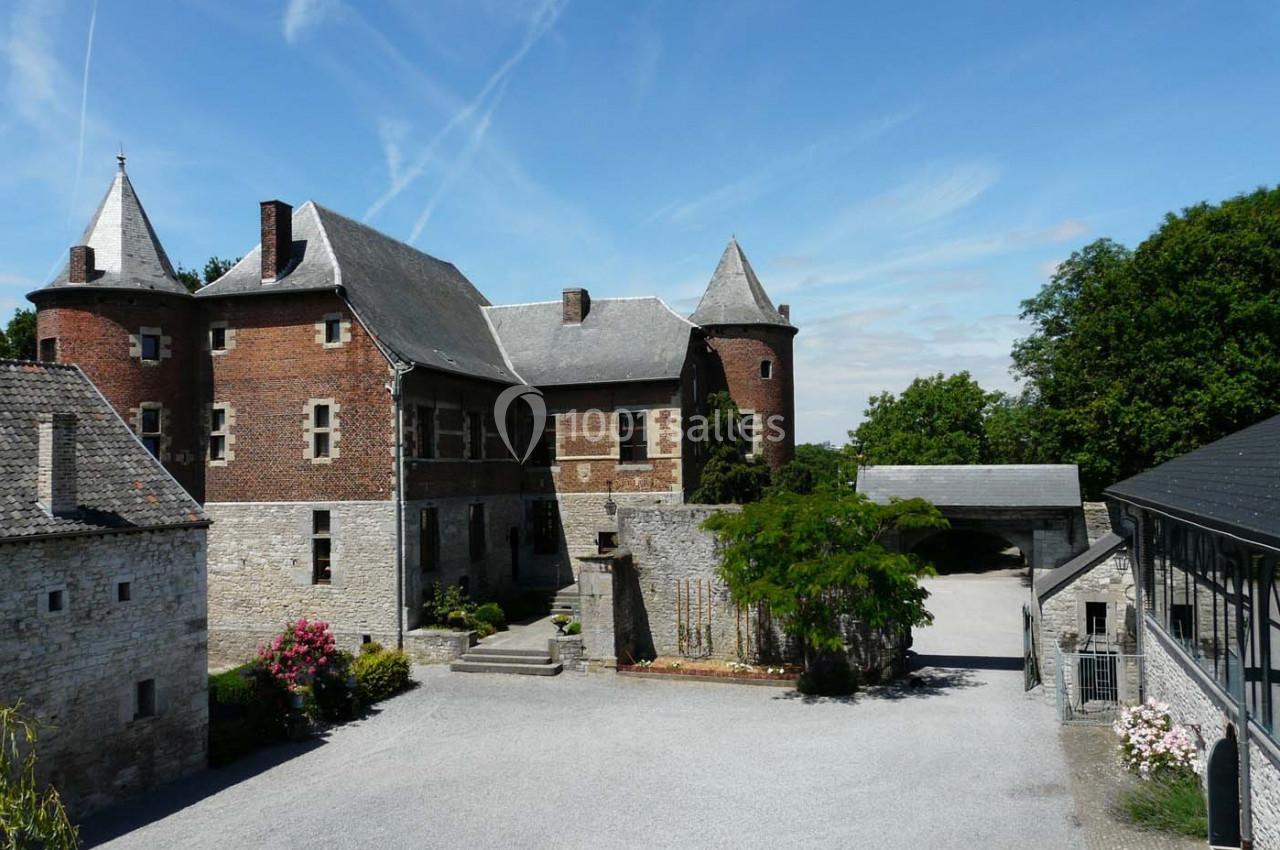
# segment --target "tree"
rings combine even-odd
[[[208,259],[203,268],[202,276],[192,269],[188,269],[179,265],[175,273],[176,278],[190,291],[194,292],[218,279],[233,267],[240,259],[229,260],[213,256]]]
[[[993,399],[966,371],[948,377],[940,373],[935,376],[915,379],[898,397],[886,391],[871,398],[864,414],[866,419],[848,434],[855,452],[865,464],[974,464],[984,462],[988,455],[985,428],[985,414]]]
[[[764,605],[781,622],[785,633],[802,641],[806,672],[843,653],[843,619],[854,618],[877,630],[905,629],[929,623],[933,619],[924,604],[929,592],[919,584],[919,578],[932,572],[929,566],[912,555],[891,551],[883,541],[889,531],[947,527],[947,522],[931,504],[918,498],[879,506],[855,491],[823,488],[810,495],[775,493],[736,512],[722,512],[703,522],[724,545],[719,573],[736,603],[746,606]]]
[[[847,487],[856,476],[856,465],[851,462],[849,456],[829,443],[796,445],[794,458],[774,472],[770,492],[785,491],[806,495],[823,486],[838,487]]]
[[[1104,238],[1086,246],[1065,261],[1038,295],[1024,302],[1022,315],[1035,325],[1030,336],[1014,345],[1014,371],[1028,382],[1027,397],[1038,455],[1079,464],[1086,498],[1096,498],[1104,487],[1280,411],[1280,187],[1235,197],[1215,206],[1203,203],[1167,216],[1157,231],[1133,251]]]
[[[0,706],[0,842],[6,850],[73,850],[79,846],[78,830],[70,822],[56,789],[51,787],[41,788],[35,778],[37,734],[35,725],[19,713],[19,707]]]
[[[34,310],[18,308],[5,328],[0,333],[0,358],[35,360],[37,355],[36,332],[36,314]]]
[[[702,468],[699,485],[690,496],[690,502],[708,504],[748,503],[759,499],[770,482],[770,467],[759,457],[747,458],[751,445],[751,439],[738,408],[728,393],[721,391],[708,396],[709,411],[701,433],[696,433],[698,427],[690,428],[694,443],[706,447],[707,458]]]

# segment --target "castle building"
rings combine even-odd
[[[736,240],[730,241],[695,313],[686,319],[657,298],[593,298],[586,289],[565,289],[558,301],[494,306],[456,267],[309,200],[296,209],[276,199],[260,203],[261,241],[218,280],[192,294],[179,283],[120,161],[120,171],[62,273],[30,297],[37,307],[40,358],[79,365],[212,519],[208,552],[210,653],[216,659],[244,658],[289,617],[325,618],[346,645],[368,638],[394,643],[417,624],[422,597],[435,583],[460,583],[483,595],[509,586],[555,588],[574,582],[577,559],[612,546],[618,506],[682,503],[698,484],[700,455],[687,426],[715,391],[728,390],[754,425],[753,450],[775,467],[791,459],[794,447],[793,328],[786,305],[774,308]],[[526,384],[548,411],[542,434],[530,434],[533,407],[502,392]],[[524,463],[512,455],[533,446]]]

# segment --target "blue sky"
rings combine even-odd
[[[842,441],[874,391],[899,390],[917,374],[968,369],[987,387],[1009,389],[1009,344],[1024,333],[1017,307],[1073,249],[1104,235],[1134,246],[1171,210],[1277,182],[1280,140],[1280,6],[1271,3],[899,4],[897,9],[796,2],[606,2],[579,0],[397,0],[381,5],[334,0],[57,3],[12,0],[0,8],[0,312],[7,316],[29,290],[53,274],[112,177],[117,144],[124,143],[130,175],[173,261],[197,267],[210,255],[239,256],[256,242],[258,200],[319,201],[457,264],[493,302],[547,300],[566,286],[587,286],[595,296],[654,294],[690,313],[730,234],[736,234],[775,301],[790,303],[797,326],[798,439]]]

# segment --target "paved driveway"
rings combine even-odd
[[[384,704],[376,716],[340,729],[318,744],[275,747],[227,770],[208,772],[87,824],[86,838],[116,848],[238,848],[735,847],[836,847],[1021,848],[1028,844],[1058,850],[1084,847],[1079,828],[1073,825],[1066,770],[1051,712],[1038,695],[1023,695],[1016,659],[1021,650],[1020,607],[1025,591],[1013,576],[932,579],[937,625],[918,634],[916,648],[930,665],[919,672],[927,685],[843,701],[806,701],[783,689],[565,674],[554,679],[451,674],[440,668],[419,668],[420,688]]]

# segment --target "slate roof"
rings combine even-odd
[[[203,524],[209,522],[199,506],[143,446],[78,367],[0,359],[0,540]],[[77,484],[80,513],[63,517],[51,517],[36,501],[38,417],[46,413],[74,413],[77,418]]]
[[[789,322],[776,310],[735,238],[731,238],[707,287],[696,309],[690,318],[693,323],[703,326],[733,324],[756,325],[760,324],[790,326]]]
[[[265,285],[261,279],[261,245],[253,247],[227,274],[197,292],[199,298],[257,295],[293,291],[342,290],[358,317],[385,348],[405,362],[506,383],[518,382],[519,378],[509,369],[481,311],[489,302],[453,264],[434,258],[402,242],[308,200],[292,213],[293,252],[290,266],[276,282]]]
[[[907,498],[922,497],[939,507],[1030,508],[1078,508],[1082,505],[1076,465],[880,465],[862,467],[858,472],[856,489],[877,503],[887,503],[892,497]]]
[[[94,248],[96,274],[88,284],[73,284],[68,281],[69,259],[50,283],[33,295],[45,290],[67,287],[93,287],[158,291],[187,296],[189,291],[177,280],[172,266],[132,186],[121,159],[120,168],[78,243]]]
[[[678,379],[681,375],[694,325],[670,309],[661,299],[654,297],[591,299],[589,311],[580,324],[562,323],[562,301],[485,307],[484,312],[513,368],[527,382],[535,386],[571,385],[610,382]]]
[[[1113,532],[1107,532],[1085,551],[1058,567],[1041,576],[1035,583],[1036,596],[1042,601],[1069,583],[1077,577],[1112,555],[1124,545],[1125,539]]]
[[[1105,496],[1163,512],[1272,546],[1280,545],[1280,416],[1275,416],[1111,486],[1104,491]]]

